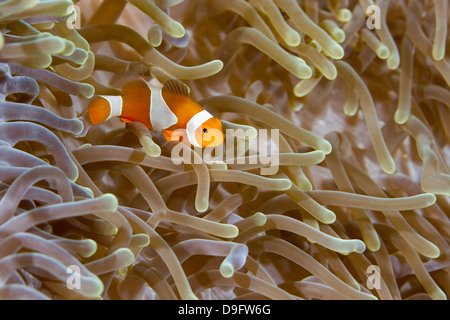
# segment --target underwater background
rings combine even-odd
[[[450,109],[449,6],[447,0],[321,0],[79,0],[0,0],[0,299],[322,299],[446,299],[450,292],[449,268],[450,194]],[[234,161],[204,162],[196,150],[183,149],[197,161],[190,165],[173,161],[171,151],[177,143],[166,143],[140,123],[125,123],[116,118],[92,127],[82,117],[94,95],[119,95],[123,84],[133,78],[165,80],[178,78],[190,87],[190,98],[216,111],[225,129],[242,129],[254,136],[263,129],[279,131],[279,168],[273,176],[261,173],[268,163],[252,162],[249,152]],[[225,146],[229,151],[238,148],[239,141]]]

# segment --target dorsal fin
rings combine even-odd
[[[175,79],[168,79],[164,84],[162,89],[163,93],[165,91],[181,95],[188,97],[190,92],[190,89],[186,84],[179,80]]]
[[[215,109],[208,105],[203,105],[202,107],[212,115],[213,117],[218,118],[220,113],[217,109]]]
[[[149,89],[148,85],[144,79],[137,79],[126,82],[122,88],[122,95],[130,95],[128,94],[134,95],[138,95],[142,94],[142,89],[147,90],[150,92],[150,87]]]

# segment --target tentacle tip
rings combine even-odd
[[[337,19],[342,22],[349,22],[352,18],[352,13],[349,9],[345,8],[344,8],[340,10],[339,11],[337,15]]]
[[[227,238],[231,239],[237,237],[239,234],[239,228],[234,225],[232,225],[228,224],[229,229],[227,230],[227,234],[222,237]]]
[[[88,258],[92,256],[96,251],[98,246],[97,247],[97,242],[91,239],[87,239],[83,241],[86,243],[87,250],[81,254],[78,255],[83,258]]]
[[[433,46],[432,51],[432,56],[434,60],[438,62],[444,59],[445,55],[445,47],[441,48],[439,48],[435,46]]]
[[[399,56],[395,54],[391,54],[388,58],[387,60],[387,64],[388,68],[392,70],[396,70],[399,66],[400,62]]]
[[[224,261],[220,266],[220,271],[221,275],[225,278],[231,278],[233,275],[235,270],[234,269],[232,265],[232,264],[227,261]]]
[[[332,147],[331,143],[326,140],[324,140],[319,144],[318,149],[318,150],[323,152],[326,155],[332,152]]]
[[[385,163],[381,163],[381,166],[384,172],[388,174],[394,174],[396,170],[396,166],[394,161],[391,156]]]
[[[182,24],[176,21],[173,21],[173,22],[171,25],[170,35],[176,38],[182,38],[186,33],[186,31]],[[168,31],[167,29],[166,31]]]
[[[280,189],[278,190],[282,191],[285,191],[291,189],[292,185],[292,182],[290,180],[286,179],[278,179],[281,180],[280,183]]]
[[[108,204],[108,206],[107,210],[111,211],[115,211],[117,210],[119,205],[118,200],[116,196],[112,194],[105,194],[99,197]]]
[[[196,202],[195,205],[196,210],[200,213],[202,213],[206,211],[208,209],[209,205],[208,201],[202,201],[200,200]]]
[[[301,38],[298,32],[293,32],[289,33],[286,39],[286,43],[290,46],[293,47],[297,47],[301,42]]]
[[[366,241],[367,243],[366,242],[367,249],[368,249],[372,252],[376,252],[381,248],[381,244],[378,238],[371,241]]]
[[[142,235],[145,239],[140,243],[139,247],[141,248],[148,247],[146,246],[150,245],[150,241],[151,242],[150,236],[149,236],[146,234],[142,234]]]
[[[336,214],[332,211],[328,209],[323,207],[321,211],[320,217],[319,221],[325,224],[331,224],[335,222],[336,220]]]
[[[296,179],[295,184],[298,187],[303,191],[312,191],[313,189],[313,187],[310,181],[304,178],[300,179]]]
[[[334,42],[334,44],[331,49],[327,52],[325,53],[334,59],[336,60],[340,60],[344,57],[345,53],[343,47],[336,42]]]
[[[89,99],[93,97],[95,93],[95,89],[92,85],[85,83],[81,83],[82,87],[80,94],[81,97]]]
[[[337,68],[333,67],[322,71],[323,76],[327,79],[330,80],[334,80],[336,79],[338,74],[336,69]]]
[[[79,135],[85,131],[85,127],[83,121],[77,118],[76,119],[72,119],[73,123],[73,127],[71,131],[74,135]]]
[[[266,214],[265,216],[262,212],[256,212],[253,216],[254,222],[256,226],[264,226],[267,220]]]
[[[87,297],[88,298],[95,299],[101,296],[104,290],[104,285],[102,281],[97,277],[88,277],[83,279],[80,285],[80,286],[83,290],[83,295]]]
[[[70,171],[67,175],[69,179],[69,180],[73,181],[73,182],[77,180],[79,176],[79,172],[78,169],[74,163],[71,164],[74,165],[70,169],[71,173]]]
[[[381,45],[377,50],[376,52],[378,57],[383,60],[387,59],[389,56],[391,52],[390,51],[385,45]]]
[[[145,152],[151,157],[159,157],[161,154],[161,150],[160,146],[154,143],[152,144],[144,147]]]
[[[357,242],[357,243],[353,251],[357,253],[362,253],[366,250],[366,246],[364,242],[360,240],[356,240]]]
[[[435,204],[436,200],[437,200],[436,196],[432,193],[427,193],[423,196],[426,196],[426,205],[427,207],[432,205]]]
[[[408,113],[402,112],[401,110],[397,110],[395,113],[394,117],[394,121],[398,124],[400,125],[404,125],[407,121],[409,118],[410,114]]]
[[[213,69],[216,69],[216,73],[220,72],[223,68],[224,64],[221,60],[215,59],[217,60],[213,60],[209,63],[212,64],[215,68]]]
[[[135,257],[131,250],[130,250],[127,248],[121,248],[117,250],[116,249],[115,253],[121,256],[123,260],[123,263],[124,267],[127,267],[131,265],[135,261]]]
[[[322,162],[324,160],[325,160],[326,155],[325,152],[318,150],[315,151],[315,152],[317,155],[317,160],[316,158],[317,164],[318,164]]]

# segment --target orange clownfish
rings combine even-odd
[[[146,82],[142,79],[138,79],[126,83],[122,88],[122,94],[118,96],[110,96],[102,95],[95,97],[90,101],[87,114],[87,118],[92,125],[97,125],[113,117],[119,117],[124,122],[139,122],[145,125],[148,129],[161,132],[167,141],[181,141],[199,147],[215,147],[221,145],[223,141],[223,133],[221,121],[212,115],[200,105],[189,98],[189,87],[181,81],[173,79],[166,81],[162,87],[157,81]]]

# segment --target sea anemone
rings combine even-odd
[[[13,0],[0,3],[0,298],[5,299],[231,299],[446,299],[449,292],[450,175],[447,163],[450,155],[450,66],[448,42],[448,1],[326,0],[78,0]],[[93,127],[83,117],[93,95],[119,95],[123,84],[134,78],[165,80],[176,78],[189,85],[191,98],[218,115],[226,133],[239,129],[245,136],[226,136],[223,159],[180,143],[168,143],[140,123],[124,123],[115,118]],[[253,151],[251,141],[263,136],[268,144]]]

